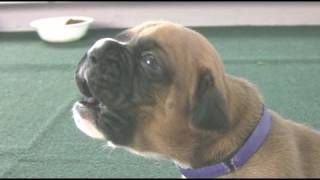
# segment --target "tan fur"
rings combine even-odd
[[[133,35],[139,37],[151,37],[159,42],[165,48],[176,74],[174,81],[170,88],[164,89],[157,96],[157,107],[140,107],[141,111],[152,112],[150,116],[144,119],[139,125],[134,141],[129,147],[141,152],[156,152],[165,155],[182,163],[190,165],[195,168],[203,166],[209,161],[218,162],[242,145],[244,141],[256,126],[259,120],[263,103],[263,99],[256,87],[246,80],[226,74],[221,60],[217,52],[205,38],[198,33],[182,26],[163,21],[164,22],[149,22],[131,29]],[[320,177],[320,133],[305,126],[283,118],[278,114],[272,111],[272,126],[271,131],[264,144],[244,166],[235,172],[226,175],[223,177]],[[231,123],[230,129],[223,133],[210,132],[197,129],[191,126],[187,107],[193,103],[193,96],[195,89],[197,75],[202,68],[209,68],[216,81],[216,85],[226,100]]]

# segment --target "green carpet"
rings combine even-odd
[[[172,162],[146,159],[118,149],[114,150],[104,147],[105,143],[88,137],[75,127],[70,109],[73,103],[79,96],[73,78],[76,65],[85,51],[98,39],[115,35],[120,29],[103,29],[99,30],[90,30],[87,36],[79,41],[65,44],[52,44],[41,41],[35,32],[5,33],[0,33],[0,118],[0,177],[7,178],[21,178],[25,177],[40,178],[53,178],[64,177],[68,178],[129,177],[141,178],[180,177],[178,170]],[[195,29],[202,33],[213,43],[224,60],[226,72],[244,77],[257,84],[264,96],[268,107],[287,117],[316,128],[320,129],[320,77],[320,26],[303,26],[297,27],[208,27]]]

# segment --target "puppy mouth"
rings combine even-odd
[[[80,104],[89,108],[95,108],[100,106],[98,105],[102,105],[101,101],[100,101],[95,97],[93,95],[88,86],[87,80],[86,79],[82,77],[77,73],[76,78],[75,76],[76,80],[77,86],[79,90],[82,95],[82,97],[79,101]]]
[[[83,96],[81,100],[78,102],[85,106],[95,108],[93,107],[97,107],[102,103],[96,99],[97,98],[91,97]]]
[[[84,133],[89,136],[93,138],[100,139],[105,139],[105,137],[101,131],[97,129],[97,114],[100,110],[103,105],[98,99],[94,97],[90,91],[87,83],[85,79],[81,78],[77,75],[76,78],[77,85],[80,92],[82,96],[76,103],[75,101],[73,108],[72,107],[73,116],[76,126]]]
[[[105,137],[103,133],[97,128],[97,121],[96,123],[97,115],[97,108],[99,104],[99,103],[92,98],[87,98],[84,100],[78,101],[74,103],[72,110],[73,116],[74,121],[77,127],[84,133],[89,136],[93,138],[100,139],[105,139]]]

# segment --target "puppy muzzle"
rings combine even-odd
[[[82,59],[78,66],[75,78],[79,89],[82,94],[86,97],[93,97],[98,100],[105,105],[109,107],[119,107],[127,101],[128,101],[129,97],[132,92],[131,88],[132,84],[133,71],[134,67],[132,60],[132,56],[126,47],[125,43],[120,42],[110,38],[106,38],[98,41],[93,45]]]

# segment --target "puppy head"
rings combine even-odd
[[[76,82],[85,99],[75,103],[73,108],[74,118],[78,127],[88,135],[92,137],[106,139],[116,145],[126,147],[141,154],[149,152],[156,153],[176,160],[182,163],[187,163],[200,146],[205,142],[201,139],[211,136],[218,136],[227,131],[230,123],[228,114],[224,80],[225,76],[222,63],[217,53],[207,40],[197,32],[177,24],[166,22],[148,22],[120,33],[113,39],[107,38],[99,40],[85,53],[76,70]]]

